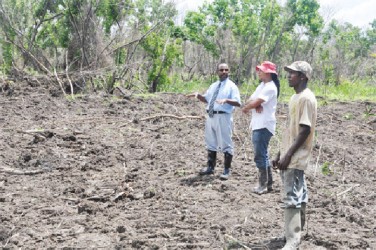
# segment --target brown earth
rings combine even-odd
[[[282,234],[283,212],[279,207],[281,182],[278,173],[274,170],[275,192],[260,196],[250,192],[257,180],[248,127],[249,119],[238,110],[234,114],[235,127],[234,136],[236,148],[231,179],[223,182],[218,177],[222,169],[223,160],[221,155],[215,176],[201,177],[196,174],[205,165],[206,155],[203,135],[204,125],[204,104],[177,94],[160,94],[142,97],[131,95],[119,98],[103,94],[81,96],[72,101],[46,88],[23,85],[2,89],[0,96],[0,242],[3,249],[86,248],[121,249],[279,249],[284,243],[272,239]],[[316,142],[311,165],[306,174],[310,196],[307,226],[303,233],[301,249],[376,249],[376,243],[375,132],[376,128],[375,103],[354,102],[348,103],[337,102],[320,106]],[[280,104],[278,111],[278,130],[285,125],[287,104]],[[270,151],[274,154],[277,150],[280,134],[272,138]]]

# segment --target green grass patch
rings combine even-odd
[[[165,85],[161,87],[161,92],[166,92],[181,93],[186,94],[196,92],[198,92],[202,94],[208,89],[211,83],[210,81],[194,80],[187,82],[178,81],[176,78],[174,82],[166,86],[167,85]]]
[[[363,80],[364,81],[359,81],[355,82],[345,81],[341,83],[341,84],[337,86],[333,85],[326,85],[315,83],[312,84],[312,89],[316,96],[322,96],[325,100],[334,101],[365,101],[376,102],[376,84],[369,83]]]
[[[340,85],[336,86],[331,84],[327,85],[317,81],[308,82],[308,86],[315,94],[319,100],[319,105],[325,105],[332,101],[365,101],[376,102],[376,83],[370,83],[365,80],[360,80],[355,82],[343,81]],[[175,77],[173,82],[167,86],[163,86],[161,90],[163,92],[183,93],[184,94],[198,92],[203,94],[212,82],[209,80],[195,80],[184,82]],[[289,87],[287,79],[282,78],[280,81],[280,91],[279,102],[287,103],[295,92],[293,88]],[[243,103],[248,99],[258,86],[259,82],[258,80],[253,80],[239,85],[240,92],[244,99]]]
[[[330,101],[365,101],[376,102],[376,84],[369,83],[363,80],[355,82],[345,81],[341,84],[337,86],[333,85],[325,85],[318,82],[313,81],[308,83],[308,87],[313,91],[316,97],[321,97],[318,105],[326,105]],[[293,88],[289,87],[286,79],[280,79],[280,93],[279,102],[287,103],[295,92]],[[256,84],[250,83],[241,85],[240,88],[242,95],[249,97],[255,90],[259,82],[254,83]]]

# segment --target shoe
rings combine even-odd
[[[202,169],[199,173],[201,175],[209,175],[214,174],[214,168],[210,167],[206,167]]]
[[[263,194],[268,193],[268,188],[265,186],[258,186],[260,187],[255,187],[253,190],[253,192],[260,195]]]
[[[225,168],[223,173],[220,175],[220,179],[223,180],[228,180],[230,175],[230,168]]]

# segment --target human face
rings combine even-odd
[[[271,77],[269,73],[266,73],[261,70],[257,70],[257,73],[260,80],[265,83],[269,81],[269,77],[270,79]]]
[[[286,71],[288,72],[287,78],[289,83],[289,86],[292,87],[298,87],[299,83],[300,85],[301,74],[300,72],[291,70]]]
[[[218,67],[218,72],[217,72],[219,77],[221,81],[226,80],[224,79],[228,78],[229,74],[229,68],[227,64],[220,64]]]

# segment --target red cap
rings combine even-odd
[[[273,63],[269,61],[265,61],[260,65],[256,66],[256,70],[259,70],[265,73],[273,73],[278,75],[277,71],[276,70],[276,65]]]

